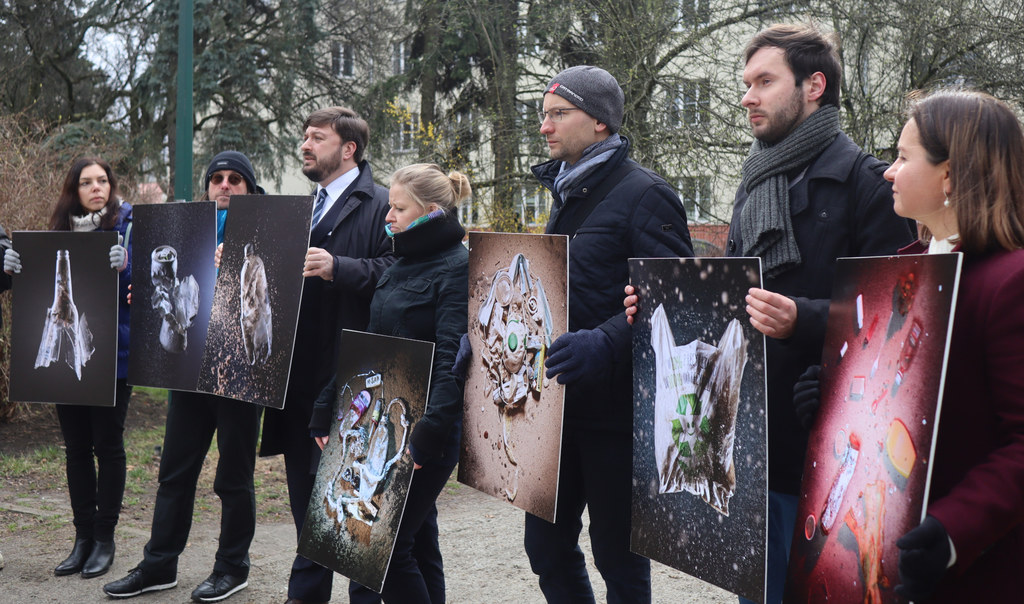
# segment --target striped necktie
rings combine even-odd
[[[311,224],[314,228],[317,225],[324,212],[328,195],[326,189],[321,188],[317,197],[313,212]]]

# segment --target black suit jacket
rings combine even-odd
[[[283,410],[267,409],[261,445],[261,455],[272,455],[284,452],[288,446],[313,446],[308,427],[314,400],[336,370],[338,336],[342,329],[365,330],[369,317],[369,306],[377,281],[394,260],[391,243],[383,230],[388,209],[388,190],[374,183],[369,163],[363,161],[359,164],[360,174],[313,229],[310,236],[310,247],[324,248],[334,256],[334,280],[329,282],[317,277],[307,278],[304,284],[285,406]]]

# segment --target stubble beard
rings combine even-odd
[[[803,90],[797,85],[787,104],[777,112],[767,115],[768,129],[760,135],[754,134],[758,140],[767,145],[775,144],[786,138],[803,120],[803,114],[805,106],[803,100]]]

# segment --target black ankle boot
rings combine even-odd
[[[100,541],[96,541],[91,553],[82,568],[82,577],[86,579],[96,577],[105,574],[110,568],[114,559],[115,547],[113,539],[106,542]]]
[[[71,552],[67,558],[54,569],[55,576],[64,576],[74,574],[80,572],[93,550],[95,542],[91,539],[80,539],[76,538]]]

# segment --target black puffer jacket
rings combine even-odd
[[[451,373],[461,337],[468,329],[468,252],[461,242],[466,233],[454,213],[446,213],[443,217],[432,219],[410,230],[397,233],[393,240],[397,262],[388,268],[378,282],[370,307],[370,319],[366,332],[434,342],[435,346],[427,412],[415,426],[410,440],[415,462],[422,464],[441,455],[446,445],[459,437],[462,417],[463,389]],[[312,432],[323,434],[329,429],[335,397],[331,386],[316,401],[310,428]]]
[[[599,328],[608,334],[615,349],[612,371],[566,387],[565,420],[568,426],[632,431],[632,353],[631,332],[625,318],[622,305],[624,287],[628,282],[628,258],[688,257],[693,255],[684,208],[675,191],[659,176],[628,158],[629,141],[623,137],[624,143],[604,166],[578,184],[561,199],[554,192],[554,181],[563,162],[555,160],[534,166],[532,170],[540,182],[553,192],[552,214],[546,229],[547,234],[569,234],[569,331]],[[610,175],[622,175],[621,181],[611,187],[581,224],[575,215],[586,207],[590,194],[601,195],[609,183],[601,184]]]

